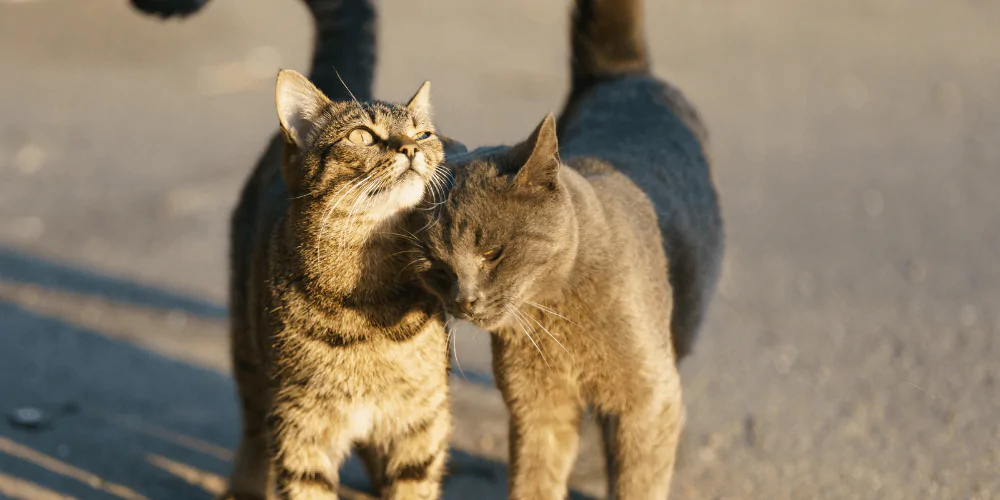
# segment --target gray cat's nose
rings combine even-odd
[[[411,159],[414,157],[417,151],[417,145],[414,143],[406,143],[408,144],[403,144],[399,147],[398,152],[402,153]]]
[[[481,312],[481,306],[482,302],[477,296],[471,295],[469,296],[460,296],[456,298],[456,306],[458,310],[467,315],[474,315]]]

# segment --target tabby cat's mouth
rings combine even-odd
[[[389,184],[376,187],[367,193],[370,198],[392,190],[413,175],[420,175],[412,167],[399,176]]]

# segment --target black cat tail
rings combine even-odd
[[[131,4],[138,10],[146,14],[156,16],[164,19],[171,17],[185,17],[198,11],[210,0],[131,0]]]
[[[571,23],[571,86],[569,98],[560,117],[558,129],[563,129],[562,125],[573,113],[577,100],[596,84],[623,76],[635,74],[648,74],[650,70],[643,18],[643,0],[575,0]]]
[[[376,58],[376,40],[377,14],[372,0],[303,0],[315,20],[315,32],[314,51],[309,79],[329,98],[336,101],[348,101],[355,98],[364,101],[371,100]]]
[[[572,67],[572,84],[574,90],[583,90],[597,81],[634,73],[648,73],[650,68],[643,23],[643,0],[576,0],[572,18],[571,35]]]

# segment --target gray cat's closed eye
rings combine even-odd
[[[501,256],[503,252],[503,246],[497,246],[481,254],[481,258],[485,261],[490,262],[496,262]]]

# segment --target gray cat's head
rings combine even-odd
[[[279,73],[276,91],[277,112],[287,145],[282,174],[293,197],[303,198],[327,215],[341,213],[378,221],[389,218],[418,204],[435,175],[445,176],[437,170],[444,157],[443,145],[430,118],[429,82],[424,83],[406,106],[381,102],[331,101],[307,79],[296,71],[284,70]]]
[[[454,184],[445,203],[438,208],[436,223],[431,224],[423,237],[428,260],[422,264],[421,279],[426,287],[441,299],[447,312],[487,330],[517,323],[511,311],[521,308],[525,301],[539,300],[545,294],[559,289],[574,256],[576,241],[576,222],[567,189],[560,180],[560,162],[553,118],[549,114],[526,141],[511,147],[496,148],[459,157],[449,164],[455,175]]]

